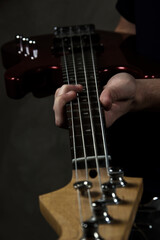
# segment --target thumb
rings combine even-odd
[[[110,90],[106,87],[105,87],[100,96],[100,101],[106,111],[110,110],[112,106],[112,98]]]

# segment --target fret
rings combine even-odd
[[[83,128],[85,132],[87,128],[88,130],[88,126],[92,126],[89,124],[91,124],[90,119],[89,117],[83,117],[82,122],[83,120]],[[97,116],[93,116],[93,118],[92,118],[94,122],[94,126],[95,126],[97,130],[98,126],[99,125],[100,130],[101,128],[100,123],[100,119],[98,115]],[[75,118],[74,119],[74,128],[80,128],[80,122],[79,117]],[[68,121],[68,126],[72,125],[71,124],[71,118],[69,118]]]
[[[96,107],[91,109],[92,113],[96,119],[97,116],[98,118],[99,116],[99,109],[97,107],[96,105]],[[88,108],[83,108],[83,110],[81,112],[81,116],[84,117],[91,117],[89,116],[89,112]],[[73,109],[73,114],[75,119],[78,118],[79,118],[79,112],[78,108],[74,108],[76,109]],[[70,119],[69,113],[70,114],[71,113],[69,109],[67,112],[68,116],[68,119]]]
[[[93,140],[92,135],[88,133],[87,135],[86,133],[84,134],[85,142],[86,146],[92,144],[93,146]],[[76,146],[81,146],[82,144],[82,136],[80,135],[75,135],[75,138]],[[98,145],[102,145],[103,143],[103,142],[101,134],[96,134],[96,141],[100,144]],[[72,143],[73,145],[73,136],[70,136],[70,140]]]
[[[91,120],[89,114],[89,112],[81,111],[81,115],[83,123],[83,124],[84,129],[86,125],[87,126],[90,124]],[[99,125],[101,128],[100,124],[100,120],[98,109],[92,109],[93,117],[92,115],[93,122],[94,120],[94,125]],[[77,108],[76,112],[74,109],[73,113],[74,119],[74,123],[75,127],[79,127],[79,112]],[[71,119],[71,112],[69,111],[67,111],[68,122],[70,123]]]
[[[101,134],[101,127],[99,123],[97,124],[94,125],[94,126],[96,130],[96,136],[102,135]],[[81,129],[79,129],[79,125],[75,125],[74,128],[75,136],[78,135],[82,134],[81,133]],[[85,135],[89,134],[89,131],[86,130],[90,129],[90,124],[87,125],[84,125],[83,131],[85,134]],[[69,127],[69,129],[71,132],[72,134],[72,127]]]
[[[76,146],[76,157],[79,158],[84,157],[84,150],[82,146]],[[86,155],[88,156],[93,155],[95,155],[94,149],[93,145],[86,145],[85,147],[86,151]],[[97,147],[97,151],[98,155],[104,155],[104,150],[103,145],[98,144]],[[73,147],[71,147],[71,154],[73,160],[74,158],[74,156]]]
[[[87,98],[80,98],[80,102],[81,100],[80,104],[82,108],[83,111],[88,110],[88,102]],[[73,112],[79,111],[78,110],[77,104],[78,104],[76,100],[72,101],[73,108]],[[92,101],[91,104],[92,108],[97,109],[98,112],[98,105],[96,101]],[[66,112],[70,112],[70,104],[68,105],[67,103],[66,108]]]

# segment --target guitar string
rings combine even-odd
[[[80,103],[79,94],[77,97],[78,109],[79,113],[80,125],[82,140],[84,154],[85,162],[86,178],[88,180],[89,180],[88,169],[87,155],[86,152],[85,143],[84,132],[82,120],[81,111],[81,107]],[[73,40],[71,36],[70,39],[72,55],[73,66],[75,83],[78,84],[77,73],[76,69],[75,56],[74,51]],[[91,196],[89,188],[87,191],[88,195],[90,210],[91,208],[91,212],[93,215],[93,210]]]
[[[77,157],[76,154],[75,137],[74,125],[73,114],[73,103],[74,102],[70,101],[71,115],[71,125],[72,129],[73,143],[73,151],[75,162],[75,170],[76,180],[77,182],[79,178],[78,173],[77,160],[76,162]],[[67,83],[70,84],[70,81],[68,73],[68,69],[66,57],[64,44],[63,37],[62,40],[62,44],[63,52],[64,66],[67,79]],[[77,188],[78,192],[77,190],[78,207],[79,208],[80,222],[82,226],[83,221],[82,210],[82,206],[80,196],[80,192]]]
[[[93,50],[93,46],[91,36],[91,34],[89,34],[90,47],[92,60],[93,67],[94,77],[96,89],[97,100],[98,106],[99,111],[100,121],[102,136],[104,150],[105,160],[106,168],[108,176],[109,174],[109,165],[108,152],[106,140],[104,125],[102,115],[102,111],[100,102],[99,98],[99,94],[97,82],[97,77],[95,65],[94,54]]]
[[[82,38],[80,35],[80,40],[81,50],[83,65],[84,74],[85,82],[86,91],[87,95],[88,105],[90,120],[92,136],[94,150],[96,166],[98,174],[99,187],[102,193],[102,188],[100,172],[99,164],[98,160],[97,147],[95,135],[95,131],[93,121],[93,117],[91,107],[90,96],[89,91],[88,80],[87,76],[86,65],[84,53],[84,50]],[[95,67],[94,65],[93,67]]]
[[[76,177],[76,181],[78,181],[78,174],[77,159],[76,154],[75,137],[74,125],[73,110],[73,104],[71,101],[71,117],[72,127],[73,143],[74,152],[75,166]],[[78,188],[77,191],[78,202],[80,218],[81,226],[83,221],[82,207],[80,195],[80,191]],[[68,84],[70,84],[70,80],[69,79],[67,63],[65,51],[64,42],[62,38],[63,53],[64,57],[64,61],[65,65],[66,73]],[[87,191],[88,195],[90,210],[91,208],[91,213],[93,214],[92,202],[91,199],[90,190],[88,189]],[[75,61],[73,57],[74,56],[73,51],[73,42],[72,45],[72,55],[74,68],[75,82],[78,82],[76,81],[77,77],[76,74]],[[87,165],[86,172],[86,177],[88,181],[88,174],[87,157],[86,160],[86,167]],[[78,101],[78,105],[80,113],[81,113],[80,108],[79,98],[77,96]],[[80,121],[81,125],[81,129],[83,133],[82,121]],[[71,37],[70,39],[72,39]]]

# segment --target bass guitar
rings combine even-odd
[[[54,37],[50,35],[38,36],[31,39],[17,36],[15,41],[5,44],[2,48],[3,63],[7,69],[5,75],[6,87],[8,96],[15,98],[21,98],[30,91],[37,97],[41,97],[53,94],[56,89],[63,84],[82,84],[84,87],[83,92],[77,95],[77,99],[67,105],[66,109],[70,139],[71,147],[71,153],[73,168],[72,181],[65,187],[57,191],[40,196],[40,208],[42,213],[51,226],[55,229],[61,240],[75,240],[79,239],[83,240],[106,239],[128,239],[142,194],[143,185],[141,178],[136,178],[124,177],[122,169],[113,167],[111,158],[108,152],[106,131],[104,121],[103,111],[99,101],[99,97],[102,87],[113,74],[123,71],[131,73],[136,77],[153,77],[151,67],[149,72],[144,71],[143,66],[140,67],[141,58],[138,62],[133,55],[128,50],[128,45],[132,44],[132,36],[100,31],[96,32],[93,25],[83,25],[77,26],[54,28]],[[143,60],[145,67],[147,66],[146,60]],[[101,38],[103,41],[103,46],[100,42]]]

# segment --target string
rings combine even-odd
[[[71,126],[72,130],[73,142],[73,149],[74,159],[76,160],[77,158],[76,153],[75,138],[74,122],[73,117],[73,103],[74,102],[70,101],[71,117]],[[62,38],[63,57],[64,61],[65,71],[67,79],[68,86],[70,83],[68,72],[68,69],[66,57],[65,52],[64,42]],[[76,177],[76,181],[78,181],[78,172],[77,161],[75,161],[75,169]]]
[[[84,133],[82,121],[81,111],[80,102],[79,96],[77,96],[78,107],[80,122],[81,133],[82,139],[83,148],[85,161],[86,178],[88,181],[89,176],[88,175],[88,170],[87,157],[85,145]],[[75,83],[78,84],[77,77],[76,69],[75,58],[74,52],[73,41],[72,37],[70,37],[71,45],[72,56],[73,64],[74,73],[75,79]],[[91,212],[93,213],[92,202],[89,188],[87,191],[88,195],[90,208],[91,208]]]
[[[90,119],[91,127],[93,142],[94,152],[95,156],[96,166],[98,174],[99,186],[102,193],[102,187],[100,174],[100,170],[98,161],[97,148],[95,136],[95,133],[93,121],[91,108],[90,97],[88,86],[87,76],[86,71],[86,65],[85,61],[83,45],[82,40],[81,34],[80,37],[80,41],[82,57],[84,73],[85,81],[86,90],[88,102],[89,113]]]
[[[80,125],[82,140],[83,149],[85,162],[86,177],[87,181],[89,177],[88,174],[88,170],[87,157],[85,145],[84,133],[83,129],[82,118],[81,112],[80,101],[78,94],[77,96],[78,109],[79,115]],[[73,67],[75,80],[75,84],[78,84],[77,78],[76,67],[74,54],[73,43],[72,37],[70,37],[71,43],[72,57],[73,63]]]
[[[74,153],[75,165],[76,181],[78,181],[78,174],[77,161],[75,141],[74,121],[73,114],[73,104],[71,100],[70,104],[71,110],[71,123],[72,127],[73,143],[73,149]],[[88,181],[88,170],[86,154],[85,147],[84,137],[82,123],[81,113],[80,108],[79,98],[77,95],[78,109],[79,109],[80,121],[82,136],[83,145],[85,160],[86,178]],[[64,44],[63,37],[62,39],[63,56],[64,60],[65,70],[68,84],[70,84],[70,80],[69,79],[67,63]],[[82,207],[80,195],[80,191],[77,187],[77,193],[78,203],[79,209],[80,219],[81,225],[83,221],[82,211]],[[73,45],[72,38],[69,39],[71,39],[72,53],[72,57],[74,70],[75,80],[75,81],[77,85],[77,80],[75,64],[74,56],[73,51]],[[90,193],[90,191],[89,189],[87,190],[89,199],[89,203],[91,210],[92,214],[93,213],[92,204]]]
[[[105,162],[108,176],[109,174],[109,162],[108,155],[107,146],[105,133],[103,121],[102,114],[102,110],[100,104],[99,96],[98,92],[97,77],[95,66],[95,63],[93,50],[93,46],[91,38],[91,34],[89,34],[90,47],[92,60],[93,68],[95,83],[96,91],[97,99],[99,114],[100,118],[100,122],[102,135],[103,145],[104,148]]]
[[[73,103],[74,102],[70,101],[71,115],[71,125],[72,129],[73,143],[73,148],[75,163],[75,170],[76,180],[77,182],[79,178],[78,175],[78,171],[76,157],[77,159],[76,154],[75,137],[74,125],[73,114]],[[65,51],[64,42],[62,37],[62,44],[63,52],[64,66],[67,79],[67,83],[70,84],[70,80],[69,79],[67,63]],[[83,222],[82,211],[82,206],[80,196],[80,192],[77,188],[77,195],[79,211],[81,226]]]

